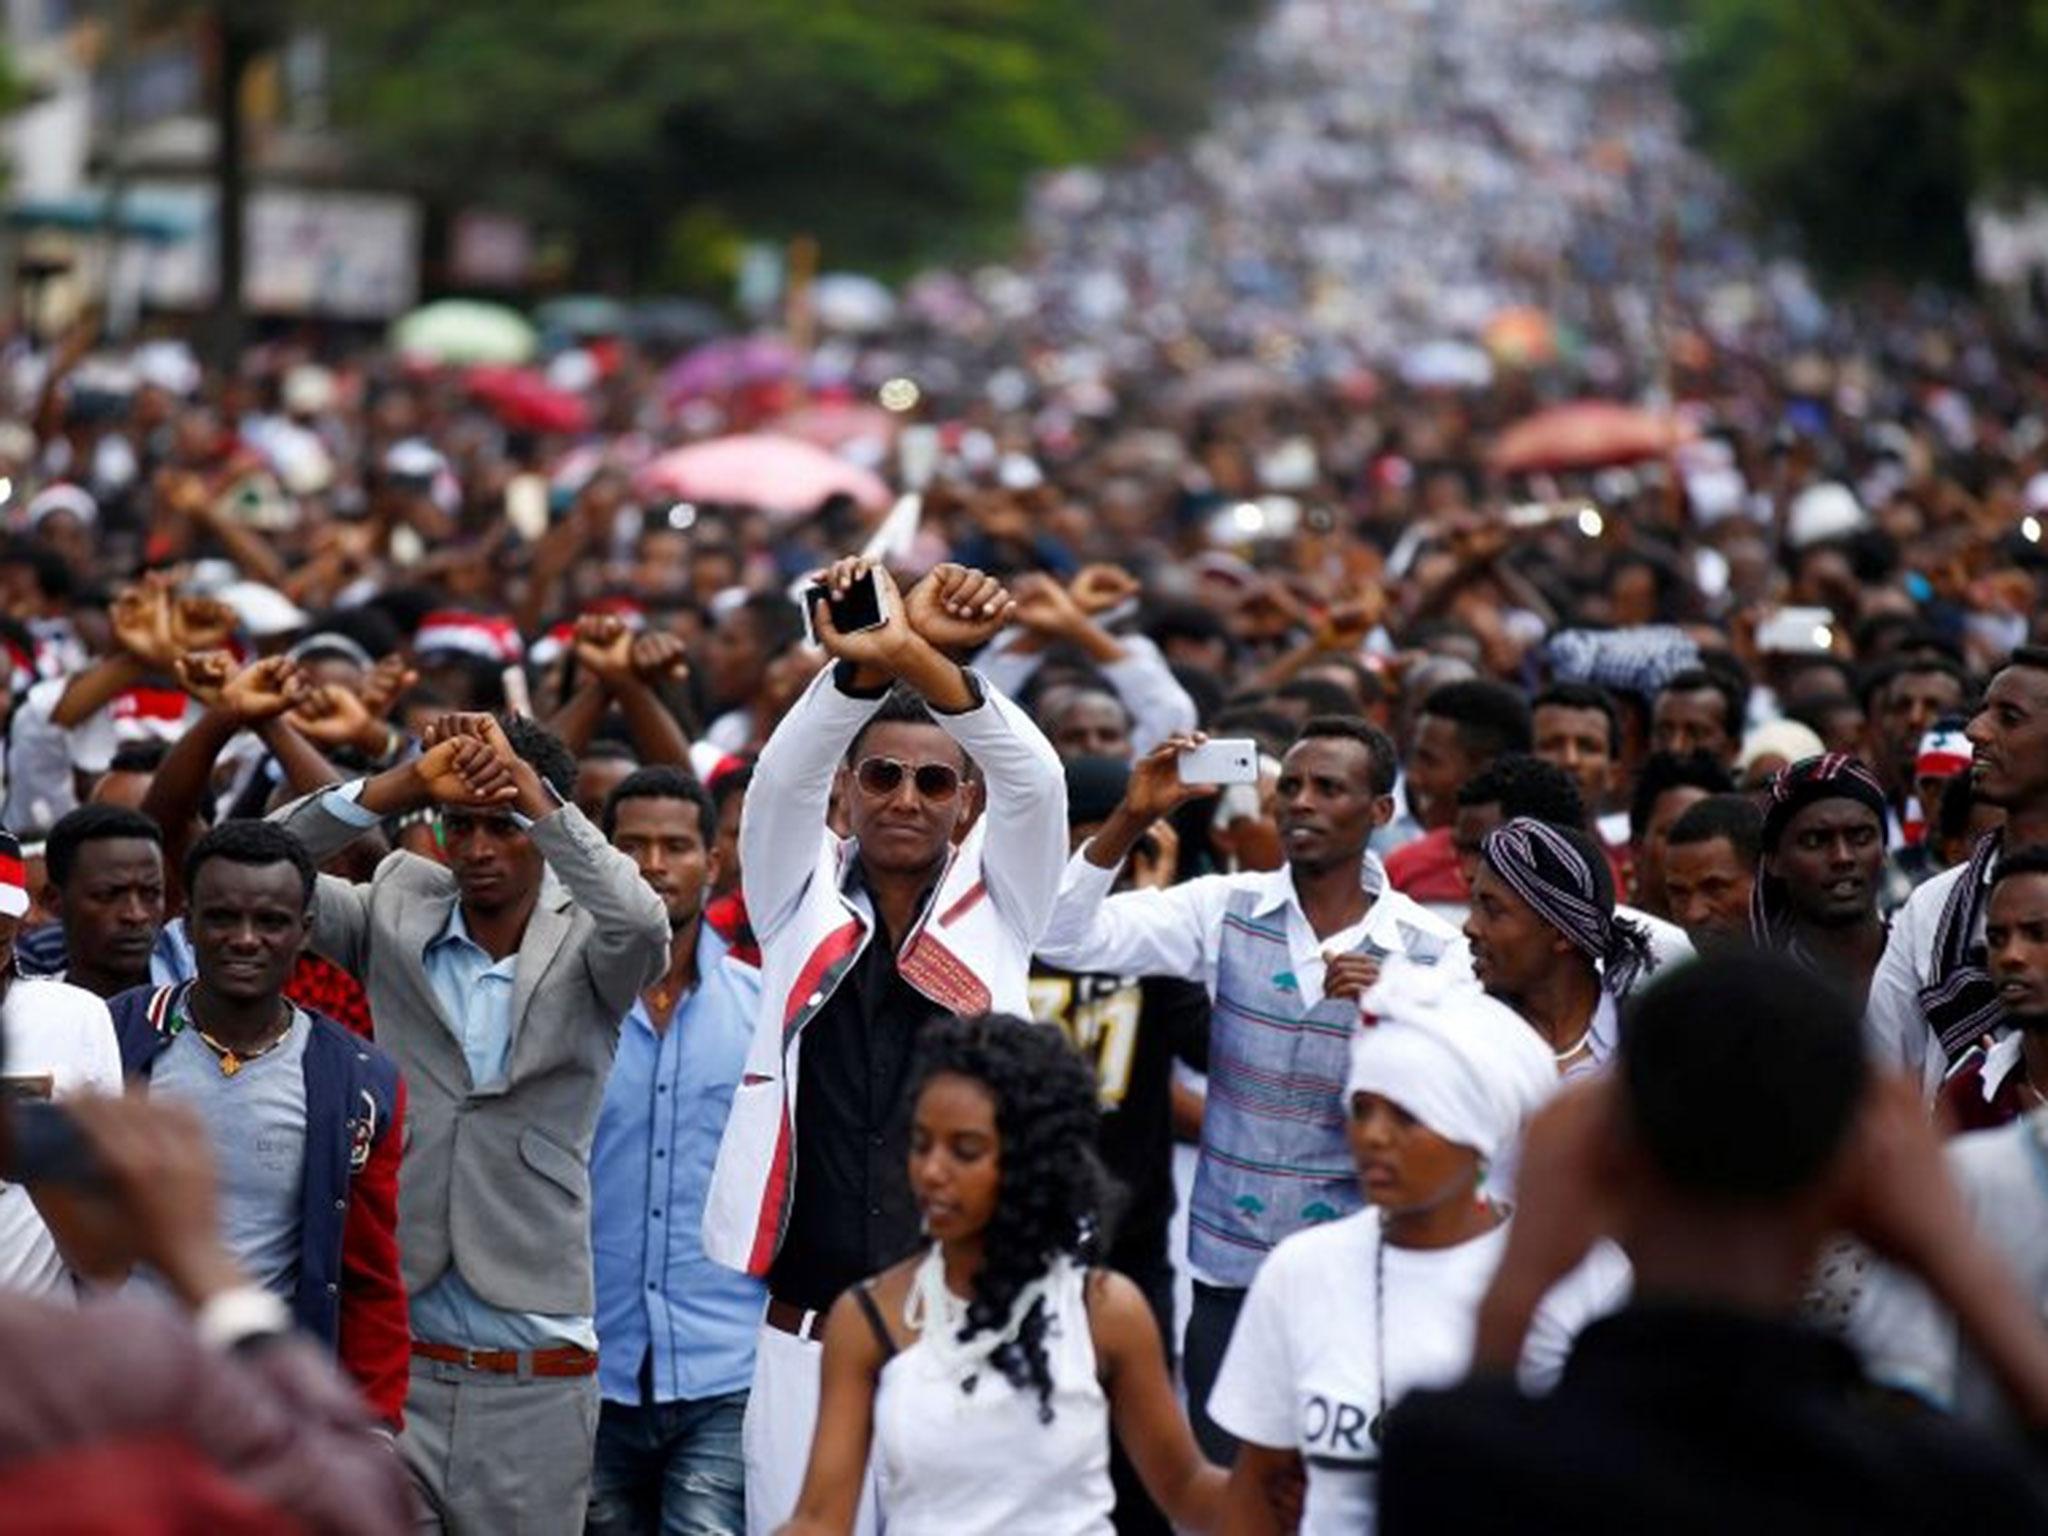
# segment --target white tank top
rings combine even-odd
[[[1045,1344],[1052,1383],[1052,1423],[1042,1423],[1036,1389],[1014,1387],[996,1366],[984,1363],[968,1393],[921,1338],[885,1363],[877,1389],[873,1446],[882,1514],[890,1536],[1107,1536],[1112,1530],[1108,1407],[1097,1373],[1085,1297],[1086,1269],[1063,1263],[1051,1278]]]

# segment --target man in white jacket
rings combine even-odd
[[[946,655],[982,645],[1010,617],[1011,600],[994,579],[954,565],[940,566],[904,600],[884,570],[854,558],[836,563],[822,579],[836,596],[873,577],[880,592],[882,624],[842,635],[822,602],[814,612],[820,642],[836,661],[792,707],[760,755],[740,828],[745,899],[762,947],[762,1012],[723,1140],[703,1220],[706,1251],[719,1262],[766,1278],[769,1290],[744,1432],[749,1532],[770,1532],[790,1514],[801,1486],[817,1407],[823,1319],[840,1291],[911,1252],[920,1231],[907,1180],[908,1118],[903,1101],[919,1026],[934,1015],[1003,1012],[1027,1018],[1030,953],[1056,897],[1066,850],[1064,774],[1050,746],[1024,713]],[[872,1499],[864,1501],[863,1529],[872,1529]]]
[[[1470,978],[1470,957],[1456,929],[1390,887],[1367,843],[1391,815],[1396,752],[1384,734],[1360,719],[1326,717],[1309,721],[1284,759],[1275,797],[1288,866],[1276,872],[1202,877],[1162,891],[1110,892],[1123,860],[1154,821],[1213,787],[1181,782],[1177,755],[1199,738],[1173,738],[1137,762],[1124,801],[1068,864],[1057,907],[1038,949],[1043,960],[1072,970],[1195,978],[1206,984],[1213,1001],[1207,1104],[1190,1214],[1190,1257],[1195,1289],[1184,1354],[1192,1423],[1210,1458],[1228,1463],[1234,1443],[1209,1420],[1205,1403],[1250,1281],[1268,1250],[1293,1231],[1355,1212],[1362,1202],[1346,1139],[1343,1089],[1363,994],[1386,965],[1420,965]]]

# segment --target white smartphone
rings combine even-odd
[[[1218,738],[1181,752],[1177,761],[1182,783],[1223,785],[1256,784],[1259,776],[1259,753],[1257,743],[1250,738]]]

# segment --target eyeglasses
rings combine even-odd
[[[930,801],[947,801],[957,794],[961,781],[960,770],[942,763],[909,764],[892,758],[875,756],[863,759],[855,769],[856,780],[863,791],[878,797],[893,795],[909,775],[920,797]]]

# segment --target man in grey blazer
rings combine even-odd
[[[598,1414],[588,1171],[591,1140],[622,1017],[666,964],[669,934],[663,902],[569,801],[576,765],[562,743],[532,721],[467,714],[436,721],[417,760],[296,803],[277,814],[320,862],[382,819],[438,805],[447,864],[394,852],[366,885],[321,877],[312,946],[364,981],[380,1045],[398,1061],[411,1095],[399,1192],[399,1234],[414,1344],[403,1451],[426,1508],[426,1528],[501,1536],[581,1530]]]

